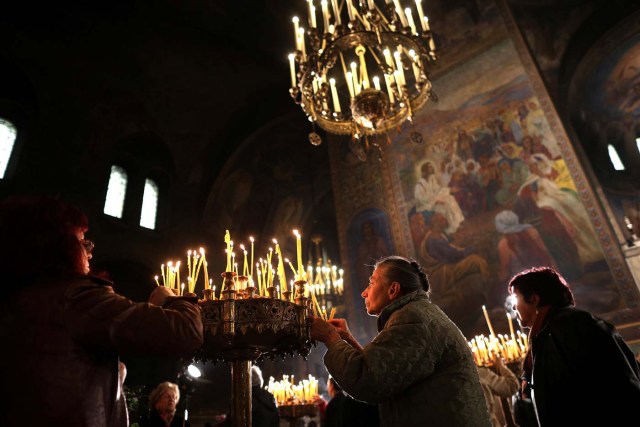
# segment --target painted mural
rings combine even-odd
[[[353,295],[353,309],[358,313],[361,319],[366,319],[366,313],[363,300],[360,294],[368,286],[369,278],[373,271],[373,266],[377,260],[385,256],[395,253],[389,225],[388,216],[384,211],[374,208],[368,208],[358,213],[350,223],[347,230],[347,240],[349,256],[349,263],[351,267],[350,276],[351,284],[350,288]],[[363,330],[353,332],[359,337],[366,335],[372,336],[376,330],[372,330],[373,322],[365,322],[361,325]]]
[[[423,109],[414,120],[415,124],[396,136],[393,146],[395,166],[401,185],[417,259],[427,268],[432,285],[432,297],[458,324],[465,333],[483,332],[481,306],[503,311],[509,277],[523,269],[538,265],[554,265],[569,281],[581,307],[601,313],[619,309],[622,302],[587,214],[577,195],[575,185],[511,41],[505,41],[435,82],[434,87],[442,100]],[[422,132],[424,142],[417,144],[408,139],[412,131]]]

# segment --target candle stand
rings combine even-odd
[[[318,407],[314,404],[298,404],[296,405],[282,405],[278,406],[278,410],[280,414],[280,417],[286,419],[289,423],[290,427],[296,426],[296,421],[301,418],[305,416],[314,417],[318,414]]]
[[[312,344],[309,334],[308,311],[308,299],[304,296],[306,281],[295,281],[296,289],[295,302],[274,297],[272,292],[269,297],[254,296],[254,287],[245,287],[248,278],[242,276],[235,278],[235,272],[222,273],[224,284],[220,299],[216,299],[211,290],[204,290],[204,300],[199,301],[204,329],[204,345],[194,354],[195,359],[213,363],[224,361],[231,365],[231,402],[230,425],[234,427],[251,426],[251,363],[259,358],[267,357],[271,359],[299,354],[305,357],[309,354]],[[290,292],[284,293],[286,298],[290,298]]]

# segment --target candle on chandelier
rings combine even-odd
[[[379,77],[378,76],[374,76],[373,78],[374,86],[376,89],[380,91],[381,90],[380,81]]]
[[[425,25],[424,18],[424,13],[422,5],[421,0],[415,0],[416,5],[418,12],[419,18],[423,31],[426,31],[427,29]]]
[[[329,17],[328,4],[327,0],[321,0],[321,4],[323,16],[324,30],[325,33],[327,33],[329,28]]]
[[[347,71],[345,74],[345,79],[347,83],[348,88],[350,95],[351,98],[355,97],[354,89],[353,84],[353,79],[351,71]]]
[[[313,0],[308,0],[309,8],[309,13],[310,21],[309,23],[311,27],[315,29],[317,25],[316,20],[315,7],[313,4]]]
[[[341,25],[340,10],[338,6],[338,0],[332,0],[332,4],[334,12],[335,21],[337,25]]]
[[[306,49],[304,36],[305,32],[304,28],[300,28],[298,29],[300,45],[300,49],[302,53],[302,60],[304,61],[306,58]]]
[[[296,86],[295,61],[295,55],[291,52],[288,56],[290,68],[291,88]]]
[[[353,21],[355,20],[354,11],[354,7],[352,3],[352,0],[346,0],[348,16],[349,16],[349,21]]]
[[[292,19],[292,20],[294,27],[294,35],[296,43],[296,48],[297,50],[301,50],[299,43],[299,18],[296,16],[295,15]]]
[[[340,113],[341,112],[341,108],[338,96],[336,87],[335,80],[334,78],[330,78],[329,82],[330,82],[332,97],[333,101],[334,109],[336,113]]]
[[[394,73],[396,78],[396,82],[400,85],[406,85],[406,82],[404,74],[402,62],[401,58],[401,54],[399,51],[395,51],[397,52],[394,52],[394,56],[396,63],[396,72]]]
[[[399,2],[399,0],[393,0],[395,7],[396,12],[398,15],[403,26],[403,27],[407,27],[408,23],[403,11]]]
[[[405,14],[407,18],[408,22],[412,32],[412,34],[417,34],[417,30],[415,24],[412,14],[412,12],[410,8],[406,8],[405,10]]]

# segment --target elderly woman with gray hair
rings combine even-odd
[[[310,335],[327,346],[324,362],[327,369],[341,387],[357,400],[379,404],[381,426],[439,426],[458,427],[491,426],[490,418],[474,361],[465,338],[457,327],[429,298],[428,293],[430,286],[426,274],[416,262],[399,256],[392,256],[380,260],[376,265],[368,286],[362,293],[368,314],[378,317],[378,335],[363,348],[352,336],[344,319],[335,319],[329,322],[314,317]]]

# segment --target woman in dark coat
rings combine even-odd
[[[588,312],[575,308],[573,295],[566,282],[558,272],[548,267],[539,267],[523,271],[510,280],[509,288],[516,298],[516,308],[521,326],[530,328],[530,349],[525,360],[523,376],[526,392],[530,393],[540,426],[603,425],[628,425],[629,420],[637,418],[637,408],[640,403],[640,368],[631,351],[612,325]]]
[[[154,290],[149,303],[136,303],[114,292],[110,282],[89,276],[91,253],[94,244],[84,237],[89,225],[86,216],[76,208],[53,198],[29,198],[12,199],[0,205],[0,287],[0,340],[4,349],[0,354],[0,393],[3,397],[3,408],[0,412],[0,426],[125,427],[129,425],[118,355],[177,356],[190,354],[203,343],[203,330],[199,308],[196,304],[176,299],[161,307],[171,292],[168,288],[159,287]]]

